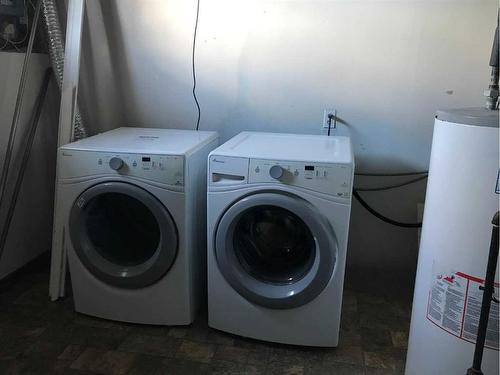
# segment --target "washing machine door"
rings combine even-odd
[[[215,240],[215,250],[218,267],[228,283],[242,296],[250,302],[273,309],[287,309],[304,305],[318,296],[325,288],[332,276],[335,265],[337,252],[337,242],[334,232],[329,223],[313,205],[298,196],[277,192],[264,192],[247,196],[231,205],[222,216],[217,226]]]
[[[95,185],[86,190],[77,198],[72,207],[69,219],[69,231],[74,250],[83,264],[95,277],[108,284],[119,287],[132,289],[145,287],[154,283],[166,274],[175,261],[178,244],[178,235],[175,223],[167,209],[157,198],[147,191],[135,185],[122,182],[108,182]]]

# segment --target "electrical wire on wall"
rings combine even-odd
[[[376,211],[363,200],[360,196],[357,190],[353,190],[353,195],[366,210],[379,219],[389,224],[400,227],[409,228],[419,228],[423,227],[421,222],[417,223],[405,223],[394,220],[383,215]]]
[[[200,107],[196,93],[196,71],[195,60],[196,42],[199,16],[200,0],[195,0],[197,1],[196,14],[196,18],[195,23],[193,40],[192,49],[192,66],[193,84],[192,93],[197,109],[197,116],[196,129],[198,132],[201,118],[201,111]]]
[[[360,187],[355,188],[355,190],[360,191],[370,192],[371,191],[383,191],[401,187],[409,185],[422,180],[427,179],[428,175],[424,175],[401,183],[390,185],[383,186],[379,187],[372,187],[368,188]]]
[[[363,191],[367,192],[382,191],[389,190],[409,185],[428,178],[427,171],[424,172],[416,172],[394,173],[355,173],[355,175],[362,176],[380,176],[384,177],[405,176],[412,176],[423,174],[423,175],[401,183],[377,187],[365,188],[355,187],[353,190],[353,195],[364,208],[370,213],[379,219],[389,224],[400,227],[409,228],[422,228],[422,222],[414,223],[405,223],[390,218],[380,213],[370,206],[358,193]]]
[[[427,175],[429,171],[419,171],[415,172],[409,172],[389,173],[371,173],[357,172],[354,174],[358,176],[379,177],[391,177],[408,176],[419,175],[423,174]]]

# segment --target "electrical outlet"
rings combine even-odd
[[[328,128],[328,115],[334,115],[335,113],[335,109],[331,108],[327,108],[325,109],[324,110],[323,123],[322,127],[324,128]],[[333,127],[333,118],[332,120],[332,129]]]

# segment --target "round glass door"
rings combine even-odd
[[[128,288],[140,288],[154,283],[166,273],[174,262],[178,244],[177,231],[173,220],[165,207],[153,196],[145,190],[135,185],[119,182],[109,182],[93,186],[80,195],[73,205],[70,215],[69,229],[73,248],[84,265],[93,275],[111,285]]]
[[[316,243],[310,230],[302,220],[292,212],[284,208],[270,205],[263,205],[250,208],[240,217],[234,229],[233,240],[234,251],[243,269],[254,277],[264,282],[274,284],[288,284],[296,282],[304,277],[312,267],[316,251]]]
[[[232,287],[241,295],[253,303],[272,308],[293,308],[307,303],[316,297],[326,286],[332,275],[336,259],[337,243],[331,226],[308,201],[295,196],[271,192],[247,196],[233,204],[224,214],[219,222],[216,233],[215,245],[217,262],[221,272]]]

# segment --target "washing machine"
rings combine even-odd
[[[59,148],[57,222],[62,223],[64,247],[67,251],[75,308],[78,312],[106,319],[137,323],[161,325],[184,325],[192,322],[205,290],[206,222],[200,212],[206,211],[206,169],[208,153],[217,146],[218,138],[216,132],[121,127]]]
[[[212,328],[251,338],[274,342],[299,345],[333,347],[338,344],[345,265],[352,192],[354,161],[350,138],[344,137],[243,132],[210,153],[209,158],[207,211],[208,215],[208,323]]]

